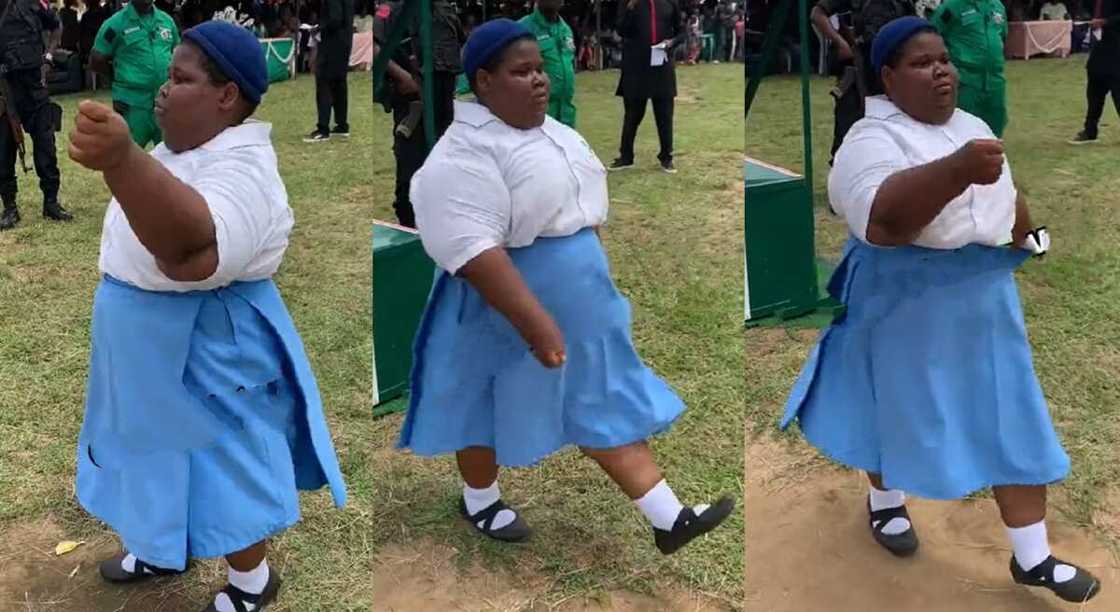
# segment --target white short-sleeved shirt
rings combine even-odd
[[[159,268],[156,261],[135,235],[126,216],[115,198],[109,204],[103,224],[100,258],[100,271],[145,290],[177,292],[220,288],[237,281],[263,280],[275,274],[281,263],[294,221],[283,182],[279,174],[276,155],[270,139],[271,125],[253,120],[227,129],[207,143],[195,149],[178,154],[170,152],[162,143],[150,153],[175,176],[200,193],[209,207],[216,231],[219,266],[211,278],[196,282],[180,282],[169,279]],[[153,195],[150,206],[160,206],[158,193]]]
[[[525,130],[513,128],[476,102],[455,102],[454,121],[412,180],[410,195],[424,249],[441,268],[453,274],[484,251],[496,247],[516,248],[530,245],[539,237],[559,237],[572,235],[585,228],[604,223],[608,209],[607,171],[586,141],[575,131],[549,117],[541,127]]]
[[[881,185],[892,175],[900,171],[932,162],[950,155],[971,140],[997,138],[981,119],[958,109],[947,124],[939,125],[921,123],[907,115],[884,96],[867,97],[865,117],[853,126],[837,153],[828,183],[829,198],[834,210],[845,219],[852,234],[865,242],[873,202]],[[1002,175],[993,185],[972,185],[945,207],[942,211],[919,235],[913,245],[935,249],[955,249],[971,244],[1000,246],[1011,242],[1016,210],[1017,193],[1006,158]]]

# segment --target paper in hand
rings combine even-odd
[[[655,67],[665,64],[668,58],[664,42],[651,47],[650,65]]]

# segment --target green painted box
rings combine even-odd
[[[814,220],[811,195],[803,177],[785,169],[748,158],[744,168],[745,180],[745,317],[746,321],[773,316],[785,319],[807,314],[820,304],[814,249]]]
[[[411,366],[413,340],[427,300],[434,274],[434,264],[424,251],[418,235],[414,230],[382,222],[374,222],[372,237],[373,277],[372,282],[373,328],[373,404],[375,408],[403,395],[408,391]]]

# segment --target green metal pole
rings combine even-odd
[[[432,19],[431,0],[418,0],[420,4],[420,26],[419,30],[422,53],[422,87],[423,118],[427,149],[430,151],[435,142],[434,107],[432,77],[433,79],[433,52],[431,36],[432,30]]]
[[[808,15],[807,0],[799,0],[800,42],[801,51],[800,56],[800,70],[803,112],[804,168],[804,174],[811,199],[814,193],[813,186],[812,139],[811,103],[809,69],[809,59]]]
[[[748,115],[760,84],[768,68],[772,65],[791,4],[793,0],[782,0],[775,12],[773,21],[769,24],[763,44],[760,58],[748,72],[745,106],[745,117]]]

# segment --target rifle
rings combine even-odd
[[[30,171],[26,163],[26,149],[24,133],[18,115],[7,78],[8,69],[0,56],[0,99],[3,103],[0,112],[5,116],[8,127],[16,146],[20,162],[25,174]],[[7,0],[3,11],[0,15],[0,28],[6,22],[13,3],[18,0]]]

